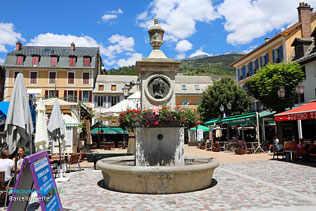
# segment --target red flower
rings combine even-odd
[[[180,106],[178,105],[180,104],[176,103],[177,106]]]
[[[157,121],[154,122],[155,125],[159,125],[159,122]]]
[[[142,111],[145,112],[147,112],[147,110]]]
[[[180,118],[181,123],[182,122],[182,118]]]
[[[122,113],[119,115],[122,117],[126,116]]]
[[[166,110],[168,108],[165,106],[164,105],[163,110]]]
[[[202,123],[198,122],[198,126],[199,125]]]
[[[186,116],[183,116],[183,118],[186,118]]]
[[[145,122],[145,126],[147,126],[147,122]]]

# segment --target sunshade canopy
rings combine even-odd
[[[220,118],[217,118],[213,119],[204,123],[204,125],[212,125],[217,122],[220,121]]]
[[[120,113],[124,112],[129,109],[137,109],[137,107],[135,103],[130,100],[124,100],[111,107],[106,109],[101,109],[101,112],[99,108],[96,108],[95,111],[95,118],[98,119],[103,119],[113,117],[118,117]]]
[[[299,120],[316,119],[316,102],[311,102],[300,106],[281,113],[276,114],[275,116],[275,120],[278,121],[294,121]]]
[[[61,114],[59,103],[57,99],[55,99],[53,108],[52,113],[50,117],[48,126],[47,127],[49,135],[55,140],[59,140],[64,138],[65,136],[65,126],[64,121],[62,117],[62,112]]]
[[[205,132],[207,132],[211,129],[210,128],[202,125],[198,125],[197,127],[190,128],[190,130],[192,130],[196,131],[197,129],[201,129]]]
[[[126,130],[121,129],[123,128],[117,127],[97,127],[99,128],[95,128],[91,130],[91,134],[128,134],[128,131]]]
[[[25,146],[27,142],[31,140],[31,136],[33,132],[33,126],[32,119],[29,106],[28,97],[26,93],[26,88],[25,86],[23,74],[19,73],[16,78],[13,89],[11,97],[10,104],[7,115],[6,119],[5,130],[7,134],[7,138],[8,146],[9,153],[11,153],[15,150],[17,146]]]

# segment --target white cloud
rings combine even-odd
[[[146,29],[153,25],[153,19],[158,18],[161,23],[159,24],[166,30],[165,40],[170,40],[176,42],[180,39],[185,39],[193,35],[196,31],[195,26],[197,22],[205,22],[207,23],[219,17],[215,11],[211,1],[207,0],[153,0],[146,11],[142,13],[137,16],[137,21],[139,26]]]
[[[279,30],[290,24],[298,21],[297,14],[297,8],[301,0],[277,0],[279,1],[271,0],[258,0],[254,1],[248,0],[224,0],[224,3],[220,4],[217,11],[225,19],[224,26],[225,30],[229,33],[227,37],[227,42],[233,45],[244,44],[249,43],[255,39],[264,36],[265,34],[274,30]],[[310,3],[312,7],[316,5],[316,0],[306,0],[305,2]]]
[[[77,47],[99,47],[100,49],[100,53],[104,55],[105,53],[105,49],[102,43],[99,43],[91,37],[89,36],[84,35],[79,37],[80,36],[70,35],[48,33],[44,33],[46,34],[40,34],[34,38],[28,43],[25,45],[36,46],[70,46],[70,45],[73,41]]]
[[[5,63],[5,59],[1,58],[0,59],[0,64],[4,64]]]
[[[111,20],[117,19],[119,14],[123,14],[123,11],[120,9],[117,10],[107,11],[101,18],[103,22],[107,22]]]
[[[14,31],[14,24],[12,23],[0,23],[0,52],[7,52],[6,45],[13,46],[15,45],[18,40],[25,41],[21,34]]]
[[[191,49],[192,49],[193,46],[192,45],[189,41],[185,40],[182,40],[178,42],[176,46],[176,51],[181,52],[185,52]]]
[[[111,45],[110,45],[105,48],[104,55],[108,57],[108,59],[112,59],[116,57],[119,54],[125,51],[130,51],[130,52],[134,51],[133,46],[134,48],[134,38],[132,37],[126,37],[122,35],[114,34],[116,35],[113,35],[109,38],[108,39],[109,43],[113,44]]]
[[[257,45],[254,45],[250,46],[242,52],[247,53],[248,53],[252,51],[259,46]]]
[[[102,16],[101,19],[105,22],[109,21],[110,20],[116,19],[118,16],[115,14],[106,14]]]
[[[127,59],[119,59],[117,62],[117,63],[119,67],[128,66],[135,65],[135,62],[141,60],[142,58],[142,54],[138,53],[127,53],[125,54],[129,56]]]
[[[186,55],[184,54],[186,53],[180,53],[176,55],[176,59],[179,60],[180,60],[184,59]]]
[[[204,52],[202,46],[201,48],[197,50],[188,57],[190,58],[203,55],[210,56],[211,56],[213,55],[206,52]]]

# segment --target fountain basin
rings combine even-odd
[[[102,159],[97,162],[97,166],[102,172],[104,180],[104,184],[107,189],[124,192],[133,193],[162,194],[187,192],[199,190],[207,188],[211,186],[214,169],[219,166],[219,162],[214,158],[185,158],[185,165],[181,166],[135,166],[135,161],[134,156],[125,156],[123,157],[115,157]]]

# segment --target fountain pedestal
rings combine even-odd
[[[184,166],[184,128],[180,127],[160,127],[156,128],[136,128],[136,152],[135,156],[136,166]]]

